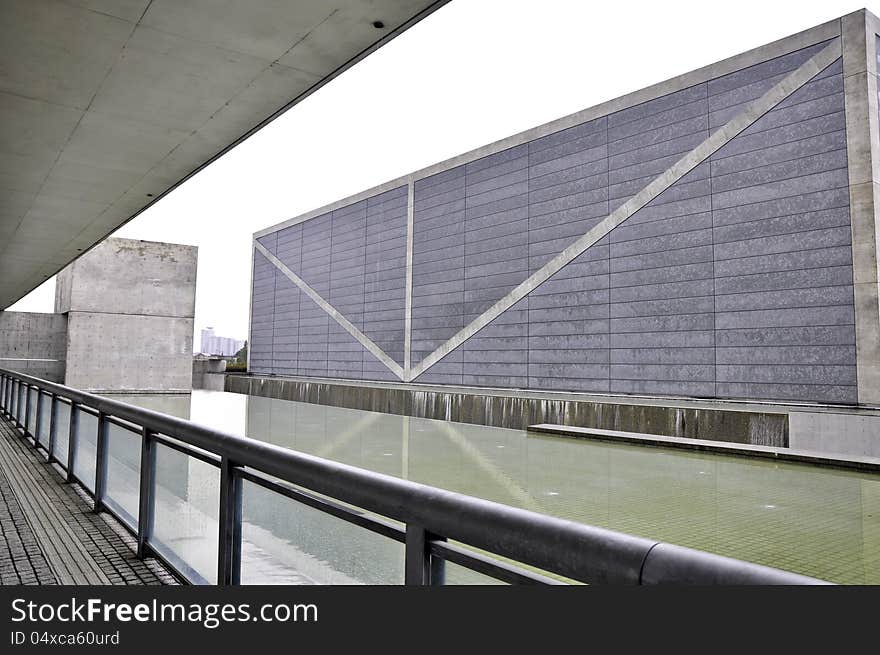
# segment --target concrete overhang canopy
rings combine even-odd
[[[0,5],[0,309],[8,307],[163,195],[304,97],[447,1],[421,0],[295,0],[4,0]]]

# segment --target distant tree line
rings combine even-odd
[[[226,368],[227,372],[247,372],[248,344],[246,340],[244,345],[234,356],[231,360],[228,360]]]

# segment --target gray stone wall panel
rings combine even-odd
[[[840,61],[832,64],[526,296],[424,372],[416,382],[536,389],[854,402],[856,385],[852,261],[842,69]],[[828,44],[820,43],[562,130],[413,182],[411,361],[414,366],[713,133]],[[403,366],[408,189],[403,186],[320,216],[280,232],[270,248],[397,362]],[[282,286],[255,258],[252,364],[308,373],[391,381],[390,371],[307,298]]]

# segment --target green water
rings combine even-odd
[[[717,553],[843,583],[880,584],[880,476],[800,465],[531,434],[522,431],[405,417],[200,390],[192,395],[191,418],[200,422],[348,464],[593,525]],[[402,576],[402,548],[397,544],[255,488],[245,487],[243,580],[265,582],[398,582]],[[461,581],[476,581],[462,574]]]

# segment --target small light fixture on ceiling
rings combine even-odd
[[[372,23],[373,27],[377,29],[383,29],[385,26],[384,22],[379,20],[377,20]]]

